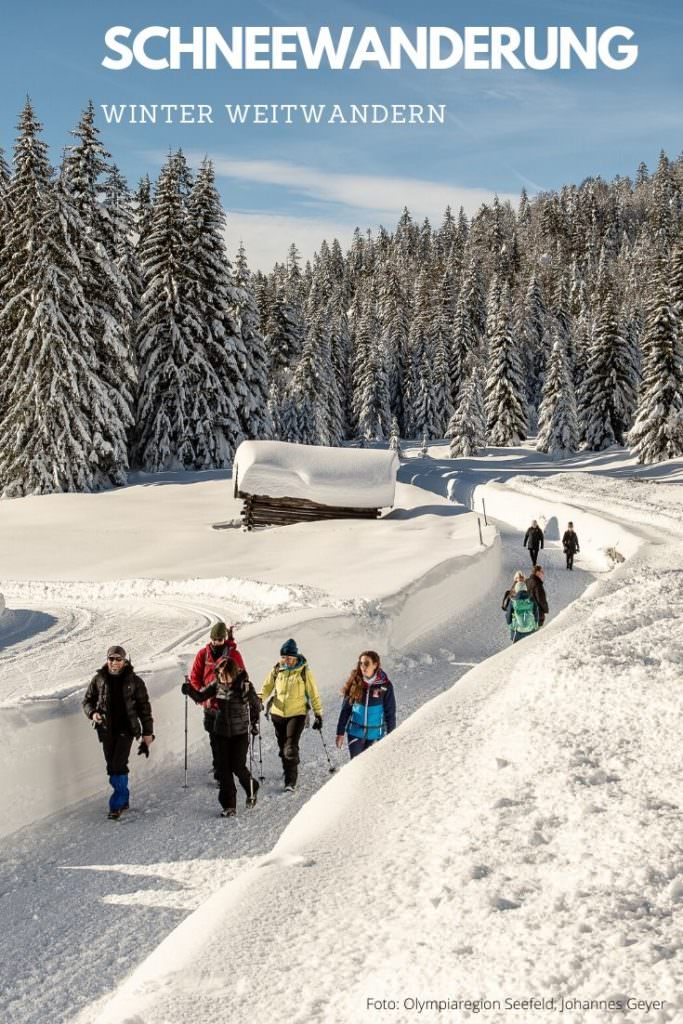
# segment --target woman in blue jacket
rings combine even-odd
[[[344,735],[348,735],[349,755],[353,758],[395,728],[396,708],[393,686],[381,668],[379,655],[373,651],[363,651],[359,657],[357,665],[350,675],[342,691],[343,700],[336,732],[336,744],[339,749],[343,746]]]

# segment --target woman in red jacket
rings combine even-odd
[[[245,670],[245,666],[232,635],[232,628],[228,628],[225,623],[218,621],[211,627],[210,642],[199,650],[195,658],[189,676],[190,684],[196,692],[214,683],[217,663],[223,658],[228,657],[233,659],[241,670]],[[214,780],[219,780],[219,769],[217,757],[217,746],[214,737],[214,725],[218,707],[215,697],[203,702],[204,712],[204,729],[208,733],[211,748]]]

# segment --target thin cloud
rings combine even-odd
[[[415,217],[440,218],[448,205],[457,210],[462,205],[468,215],[476,213],[483,203],[490,203],[495,193],[491,189],[472,188],[419,179],[388,176],[332,173],[283,161],[257,160],[237,160],[214,155],[213,162],[217,176],[245,182],[280,187],[290,192],[327,204],[335,204],[349,210],[372,210],[379,220],[398,216],[406,205]],[[514,194],[498,193],[500,199],[516,203],[518,197]]]

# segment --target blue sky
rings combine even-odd
[[[3,97],[0,144],[11,151],[17,114],[30,93],[56,161],[85,103],[211,103],[215,109],[215,125],[107,125],[99,118],[103,140],[132,184],[145,172],[155,175],[166,151],[181,146],[194,161],[206,153],[216,161],[220,188],[229,217],[231,249],[242,236],[253,264],[268,268],[293,238],[309,256],[323,237],[338,234],[345,243],[355,226],[392,225],[404,202],[416,216],[438,219],[447,201],[471,209],[493,194],[517,196],[523,185],[531,192],[580,181],[588,175],[631,174],[641,159],[653,167],[662,148],[674,157],[683,148],[682,8],[673,0],[645,5],[631,0],[586,2],[462,3],[375,3],[367,8],[346,0],[331,4],[277,0],[239,4],[214,0],[93,3],[75,0],[62,4],[31,1],[14,5],[4,13],[0,89]],[[135,66],[118,73],[102,68],[105,30],[116,24],[138,30],[147,25],[216,25],[227,33],[232,25],[357,26],[492,25],[630,26],[641,49],[637,64],[627,71],[417,71],[230,71],[149,71]],[[231,126],[221,117],[224,103],[446,103],[446,125]]]

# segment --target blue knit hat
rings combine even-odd
[[[281,646],[280,653],[281,656],[287,656],[296,657],[300,654],[295,640],[290,638]]]

